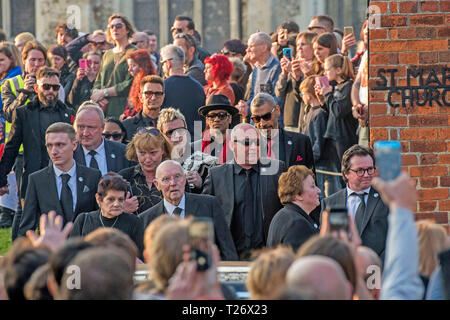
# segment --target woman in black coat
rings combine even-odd
[[[315,184],[313,171],[302,165],[290,166],[288,171],[283,173],[279,179],[279,185],[278,194],[281,202],[285,207],[278,211],[272,220],[269,228],[267,244],[268,247],[274,247],[279,244],[290,245],[295,251],[312,236],[320,232],[318,222],[310,216],[316,207],[320,205],[319,196],[321,191]]]

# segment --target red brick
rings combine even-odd
[[[426,140],[437,139],[437,129],[431,128],[419,128],[419,134],[418,138],[421,139]]]
[[[417,28],[416,31],[417,38],[424,39],[432,39],[436,38],[436,33],[437,35],[436,28],[434,27],[423,27],[421,28]]]
[[[421,12],[438,12],[439,10],[439,5],[438,1],[424,1],[426,2],[422,2],[421,7]]]
[[[437,63],[438,61],[438,53],[436,52],[422,52],[420,53],[419,54],[419,63],[422,64],[426,64]]]
[[[450,154],[440,154],[439,157],[439,163],[442,164],[450,164]]]
[[[448,41],[446,40],[408,40],[408,50],[411,51],[434,51],[447,50],[448,46]],[[406,51],[401,49],[399,50],[395,50],[398,51]]]
[[[393,53],[391,54],[371,54],[369,59],[370,65],[393,65],[398,64],[398,53]]]
[[[411,152],[445,152],[446,150],[446,144],[445,142],[435,141],[411,141],[410,144],[410,148]]]
[[[446,63],[450,62],[450,51],[441,51],[443,52],[439,52],[439,62],[444,63],[442,62]]]
[[[433,220],[434,222],[434,214],[431,212],[418,212],[420,213],[416,213],[414,216],[416,222],[422,220]]]
[[[410,23],[408,23],[412,26],[417,25],[422,25],[426,26],[433,25],[443,25],[444,23],[444,17],[443,13],[438,15],[414,15],[410,16]]]
[[[438,138],[441,139],[450,139],[450,128],[439,128],[438,131]]]
[[[448,193],[448,189],[446,188],[436,188],[432,189],[418,190],[417,193],[418,193],[417,198],[419,200],[436,200],[447,199],[449,194]]]
[[[379,8],[373,13],[386,13],[387,11],[387,3],[385,2],[374,2],[370,1],[369,8],[370,11],[375,10],[374,6],[376,6]]]
[[[376,91],[371,91],[373,92],[369,92],[369,100],[371,103],[376,102],[385,102],[387,98],[387,96],[386,92]],[[372,107],[370,112],[372,113]]]
[[[439,203],[439,210],[443,210],[450,211],[450,200],[440,200]]]
[[[400,142],[401,144],[401,152],[404,153],[408,153],[410,150],[409,146],[409,142],[402,141]]]
[[[395,27],[406,26],[407,21],[407,17],[403,15],[394,15],[390,16],[381,16],[381,27]]]
[[[407,118],[403,116],[378,116],[376,117],[371,117],[370,121],[370,125],[374,127],[405,127],[407,124]]]
[[[403,166],[416,165],[418,164],[417,156],[415,155],[410,154],[406,155],[402,155],[402,164]]]
[[[372,40],[386,39],[387,37],[387,30],[385,29],[373,29],[369,30],[369,39]]]
[[[443,12],[450,12],[450,1],[441,1],[440,4],[440,11]]]
[[[434,188],[438,186],[438,178],[436,177],[425,177],[419,179],[420,186],[423,188]],[[432,211],[430,210],[420,210],[423,211]]]
[[[436,31],[438,31],[438,37],[443,37],[447,38],[450,37],[450,27],[442,27],[444,28],[440,28]]]
[[[402,13],[417,13],[418,11],[418,5],[417,1],[407,1],[403,2],[400,2],[399,12]]]
[[[418,126],[425,127],[448,126],[448,116],[444,115],[433,115],[429,116],[423,115],[413,115],[409,116],[409,126],[414,127]]]
[[[400,139],[403,140],[417,140],[418,138],[418,129],[414,129],[409,128],[405,129],[400,129]]]
[[[398,130],[396,129],[390,129],[389,141],[390,140],[398,140]]]
[[[448,213],[446,212],[435,212],[433,213],[434,215],[435,223],[438,224],[448,224]]]
[[[423,165],[429,165],[438,164],[438,159],[436,154],[421,154],[420,157],[420,164]]]
[[[390,12],[393,13],[397,13],[398,11],[398,3],[396,2],[390,2],[389,4]]]
[[[369,108],[370,111],[369,111],[371,115],[377,115],[381,114],[385,115],[387,112],[387,105],[385,104],[373,103],[371,102]],[[369,100],[371,101],[373,100]]]
[[[441,176],[440,179],[440,186],[443,187],[450,187],[450,176],[446,175],[448,176]]]
[[[370,41],[370,52],[395,52],[406,51],[407,46],[407,42],[405,41]],[[441,50],[445,50],[443,49],[438,49]]]
[[[419,211],[423,211],[421,212],[428,211],[433,211],[435,210],[437,205],[437,201],[420,201],[418,202],[419,206]]]
[[[399,63],[402,64],[412,64],[417,65],[419,62],[419,55],[416,53],[399,53]]]
[[[370,129],[370,139],[371,141],[380,140],[388,140],[388,130],[383,128],[374,128]]]
[[[448,174],[448,170],[446,166],[417,166],[415,167],[411,167],[410,169],[410,173],[411,177],[419,177],[436,176],[440,176]]]

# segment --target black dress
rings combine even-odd
[[[100,210],[96,210],[88,213],[79,214],[75,220],[74,225],[69,237],[84,236],[99,228],[104,227],[115,228],[127,234],[135,243],[139,251],[139,255],[141,255],[143,248],[143,225],[139,218],[135,215],[126,213],[121,214],[115,218],[107,218],[101,215]]]

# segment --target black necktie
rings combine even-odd
[[[60,176],[62,180],[62,186],[60,200],[62,208],[64,213],[63,218],[64,216],[64,224],[68,222],[73,221],[73,199],[71,190],[68,184],[70,178],[71,178],[69,174],[63,174]]]
[[[365,195],[367,195],[367,193],[366,192],[362,193],[359,194],[354,192],[355,193],[351,194],[359,197],[361,201],[359,205],[355,214],[355,220],[356,226],[359,232],[361,232],[363,227],[364,217],[366,207],[364,199]]]
[[[176,207],[173,212],[174,215],[180,216],[182,211],[182,208],[178,207]]]
[[[95,155],[98,153],[94,150],[90,150],[88,154],[91,155],[91,158],[89,166],[91,168],[99,169],[98,163],[97,162],[95,158]]]
[[[245,186],[245,194],[244,202],[245,200],[244,221],[244,231],[246,238],[246,244],[251,245],[251,237],[253,233],[253,205],[254,207],[253,198],[253,190],[251,182],[251,169],[249,170],[245,170],[246,175]]]

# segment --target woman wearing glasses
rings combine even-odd
[[[139,162],[136,166],[124,169],[119,172],[129,184],[129,195],[125,203],[125,212],[138,214],[153,206],[162,200],[162,196],[153,183],[155,175],[156,169],[161,162],[170,158],[172,149],[171,145],[164,136],[157,128],[150,127],[140,128],[127,146],[126,157],[131,161]]]
[[[96,200],[100,210],[79,214],[75,220],[73,228],[69,237],[84,236],[101,227],[115,228],[127,234],[135,243],[139,251],[139,255],[142,255],[143,243],[143,225],[137,216],[131,214],[125,213],[125,201],[127,194],[127,183],[122,177],[115,173],[109,172],[100,179],[96,196]]]
[[[126,130],[124,126],[121,121],[115,118],[110,117],[106,119],[105,120],[105,126],[102,134],[104,138],[109,140],[126,144],[128,142],[127,139],[127,135]]]
[[[103,110],[106,116],[113,116],[118,118],[123,112],[127,102],[129,91],[134,79],[128,71],[128,67],[126,59],[126,54],[136,50],[136,47],[129,44],[129,40],[135,32],[133,27],[127,18],[119,14],[114,14],[108,20],[108,24],[106,36],[108,40],[114,42],[115,47],[105,52],[102,59],[101,67],[93,88],[91,99],[98,103]]]

